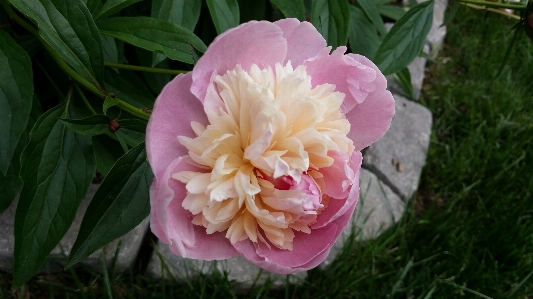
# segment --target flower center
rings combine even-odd
[[[195,122],[190,123],[197,137],[193,138],[178,136],[179,141],[188,149],[190,157],[205,171],[201,172],[186,171],[175,173],[172,177],[186,184],[188,194],[181,205],[194,215],[192,223],[206,227],[207,233],[224,232],[232,244],[248,238],[253,242],[261,241],[283,249],[292,250],[294,230],[310,233],[311,227],[329,199],[323,192],[325,188],[320,170],[333,164],[334,159],[327,155],[331,151],[346,153],[349,157],[353,150],[352,142],[346,135],[351,127],[340,108],[345,94],[335,91],[335,85],[325,84],[312,87],[311,78],[306,72],[305,66],[299,66],[294,70],[290,63],[284,66],[278,64],[273,68],[262,69],[253,64],[248,72],[239,65],[223,75],[214,76],[205,102],[210,109],[206,111],[209,123],[207,127]]]

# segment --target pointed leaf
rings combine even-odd
[[[326,40],[328,45],[334,48],[345,45],[347,41],[348,36],[350,17],[348,0],[317,0],[313,2],[311,18],[313,24],[324,37]]]
[[[379,68],[385,75],[389,75],[399,71],[407,66],[417,57],[421,50],[431,27],[433,18],[433,0],[419,4],[412,8],[391,28],[390,32],[386,35],[375,56],[374,61]]]
[[[68,128],[72,130],[77,133],[89,136],[93,136],[103,134],[109,131],[109,118],[104,115],[93,115],[86,118],[78,119],[60,119],[63,124]]]
[[[101,33],[107,35],[112,36],[125,42],[150,51],[157,51],[163,53],[169,58],[187,63],[193,63],[187,44],[189,42],[202,52],[206,50],[206,46],[194,33],[187,29],[169,22],[159,20],[147,17],[114,17],[97,23]]]
[[[71,251],[67,267],[72,266],[103,246],[122,236],[134,228],[149,215],[150,208],[149,199],[149,188],[154,176],[147,161],[144,142],[132,149],[117,161],[98,189],[86,211],[75,243]]]
[[[237,0],[206,0],[209,11],[216,29],[217,33],[220,34],[229,29],[235,27],[239,24],[240,19],[240,15],[239,8]]]
[[[270,0],[270,2],[276,6],[283,14],[285,17],[290,18],[297,18],[301,21],[305,21],[305,10],[304,1],[302,0]]]
[[[23,151],[21,160],[22,164],[21,177],[24,182],[17,207],[15,221],[15,241],[14,286],[18,288],[32,277],[42,265],[51,251],[59,242],[69,228],[75,217],[77,210],[87,191],[95,172],[95,160],[90,137],[76,134],[68,129],[57,119],[62,116],[69,116],[64,111],[66,105],[61,105],[50,110],[39,118],[30,134],[30,142]]]
[[[142,1],[140,0],[107,0],[94,14],[94,20],[103,19],[108,17],[128,6],[137,2]]]
[[[357,2],[360,6],[361,8],[374,25],[378,31],[382,36],[385,36],[387,32],[386,31],[383,20],[380,15],[376,3],[372,0],[357,0]]]
[[[350,4],[350,24],[349,41],[352,52],[363,55],[371,59],[379,47],[381,41],[375,27],[361,9]]]
[[[398,21],[406,12],[403,7],[391,5],[382,5],[377,7],[380,14],[391,19],[395,21]]]
[[[14,154],[16,148],[29,120],[32,105],[33,91],[33,75],[31,61],[26,52],[6,33],[0,30],[0,174],[6,175]]]
[[[145,135],[147,123],[145,121],[137,119],[123,119],[118,121],[120,126],[120,128],[115,133],[120,136],[128,145],[133,147],[137,145],[145,140]]]
[[[88,9],[82,0],[7,0],[17,9],[37,24],[40,36],[75,70],[88,81],[92,83],[96,82],[101,83],[103,80],[103,56],[101,41],[98,30]]]
[[[151,17],[157,19],[170,22],[177,25],[193,31],[198,21],[200,15],[202,0],[153,0],[152,4]],[[156,65],[166,58],[163,54],[157,53],[153,53],[153,58],[152,67]]]

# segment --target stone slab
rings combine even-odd
[[[394,95],[396,112],[389,130],[379,141],[369,147],[365,152],[363,160],[363,167],[371,171],[375,174],[397,194],[404,200],[412,196],[418,187],[420,175],[425,164],[429,145],[432,122],[432,115],[430,111],[423,106],[398,95]]]
[[[286,280],[286,276],[268,272],[250,263],[241,256],[225,260],[217,261],[202,261],[189,259],[178,256],[172,253],[167,245],[159,241],[148,264],[146,271],[146,275],[156,279],[163,279],[175,281],[181,283],[194,279],[201,275],[211,275],[215,270],[221,273],[227,273],[228,280],[232,283],[235,290],[245,290],[263,285],[269,280],[273,287],[281,287],[285,285]],[[289,276],[289,283],[298,284],[305,280],[307,273],[303,272]]]
[[[81,262],[82,264],[102,273],[102,263],[101,256],[104,254],[106,265],[110,270],[114,263],[115,273],[119,273],[123,272],[132,266],[134,262],[149,225],[148,219],[145,219],[141,224],[124,236],[114,241],[96,252]],[[75,220],[72,225],[56,248],[53,249],[48,260],[41,268],[39,272],[58,272],[63,270],[66,263],[67,257],[74,244],[84,213],[99,185],[95,184],[91,184],[86,198],[82,203],[77,213]],[[0,270],[8,272],[12,271],[14,251],[14,220],[17,201],[14,201],[8,209],[0,215]]]
[[[360,197],[353,215],[350,222],[332,248],[328,256],[320,266],[321,270],[329,265],[340,252],[350,236],[354,231],[356,241],[363,241],[375,238],[395,223],[399,221],[405,209],[405,203],[384,183],[375,175],[371,172],[365,169],[361,169],[360,180]]]

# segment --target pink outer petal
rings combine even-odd
[[[357,203],[359,196],[359,182],[360,172],[362,161],[362,154],[359,152],[353,152],[348,166],[346,167],[350,167],[353,173],[353,184],[350,189],[346,199],[339,199],[331,198],[326,209],[317,217],[317,222],[310,228],[319,228],[325,226],[334,221],[338,218],[345,214],[346,212],[352,205]]]
[[[310,22],[301,22],[297,19],[291,18],[293,19],[283,19],[275,22],[273,22],[283,30],[283,36],[287,41],[287,55],[284,62],[286,63],[290,60],[293,67],[300,65],[305,61],[316,56],[321,50],[325,49],[327,45],[325,40]]]
[[[171,162],[169,166],[158,180],[154,180],[151,187],[151,216],[150,221],[152,230],[162,242],[169,244],[170,250],[175,254],[183,257],[203,260],[226,259],[239,255],[223,233],[206,234],[205,229],[191,223],[193,216],[190,212],[182,208],[182,203],[187,193],[185,184],[171,178],[172,174],[182,171],[203,171],[187,156],[177,158]]]
[[[221,75],[234,68],[239,63],[245,71],[249,70],[251,64],[256,64],[261,68],[274,67],[277,62],[282,63],[285,59],[287,51],[287,42],[283,37],[283,33],[277,25],[266,21],[251,21],[229,30],[217,37],[210,45],[205,53],[199,60],[193,70],[193,81],[191,92],[195,95],[203,102],[205,98],[208,84],[213,73]]]
[[[357,202],[353,202],[351,206],[346,209],[346,213],[341,216],[327,226],[319,229],[313,230],[309,235],[299,232],[295,233],[295,237],[292,251],[281,250],[274,247],[269,251],[263,243],[256,249],[251,241],[245,240],[235,244],[235,248],[250,262],[268,271],[284,275],[305,271],[313,268],[319,265],[328,255],[335,242],[349,222],[355,208]]]
[[[178,142],[177,136],[181,135],[191,137],[196,137],[191,127],[191,121],[195,121],[207,126],[208,122],[201,103],[189,90],[192,83],[192,75],[189,73],[185,75],[179,75],[165,86],[161,93],[156,100],[154,106],[150,119],[147,126],[146,137],[146,146],[147,156],[153,171],[158,180],[166,169],[173,160],[188,153],[187,149]]]
[[[358,105],[352,110],[345,115],[351,126],[350,132],[346,135],[354,142],[355,150],[358,151],[372,144],[384,135],[390,127],[395,111],[394,99],[391,93],[385,89],[380,92],[375,92],[370,94],[364,102]]]
[[[344,55],[345,47],[339,47],[330,55],[320,57],[305,62],[307,73],[312,77],[312,85],[315,86],[327,83],[336,85],[336,90],[345,94],[345,98],[342,107],[344,112],[350,111],[358,104],[364,102],[369,93],[377,91],[386,87],[386,79],[372,62],[359,55]]]

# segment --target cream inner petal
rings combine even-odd
[[[181,205],[194,215],[193,223],[205,227],[207,233],[226,232],[226,237],[233,243],[249,238],[253,242],[262,242],[291,251],[295,230],[310,234],[310,227],[327,204],[328,198],[323,192],[323,186],[314,179],[321,178],[320,169],[333,165],[333,159],[327,155],[329,151],[343,152],[350,156],[353,151],[353,142],[346,136],[351,126],[340,109],[345,94],[335,91],[335,85],[327,84],[312,87],[311,80],[304,66],[293,68],[290,62],[284,66],[277,64],[274,69],[263,69],[253,64],[249,70],[245,70],[239,65],[225,74],[213,77],[213,85],[217,92],[211,95],[219,98],[207,100],[222,102],[223,106],[207,112],[209,123],[207,127],[195,122],[190,124],[198,137],[192,138],[178,135],[178,139],[188,150],[189,156],[206,172],[195,172],[187,171],[176,173],[171,177],[185,183],[188,194]]]

